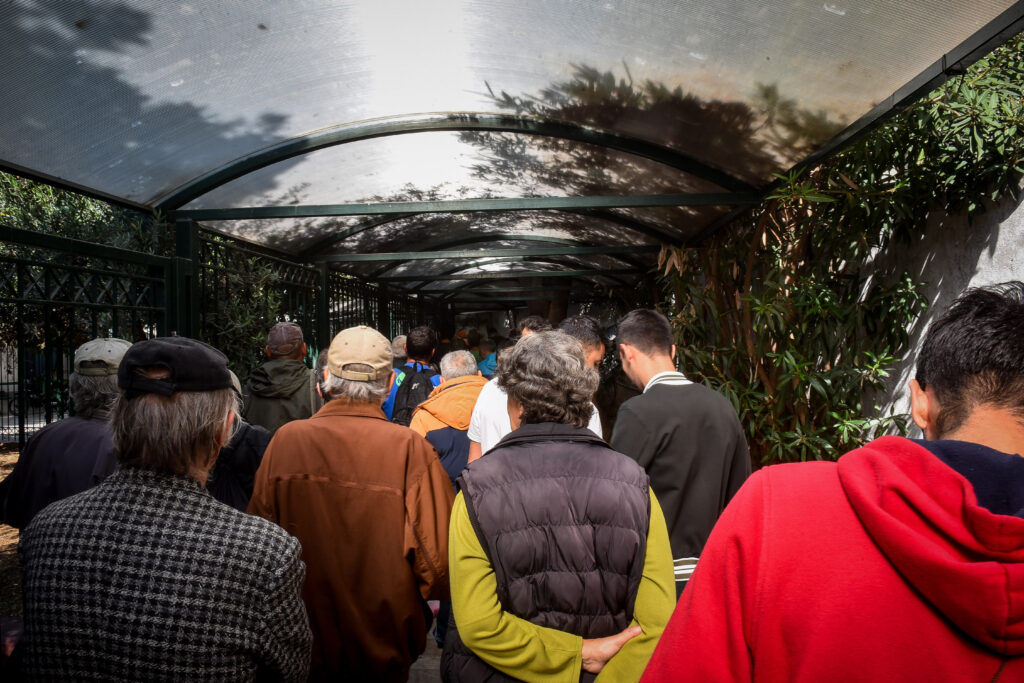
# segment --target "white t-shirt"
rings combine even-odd
[[[481,444],[481,453],[488,453],[501,439],[512,431],[507,408],[507,398],[505,392],[498,386],[497,379],[492,379],[482,389],[475,404],[467,434],[470,440]],[[599,414],[595,406],[587,428],[603,439]]]

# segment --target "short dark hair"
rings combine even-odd
[[[569,424],[578,427],[586,427],[593,413],[592,398],[598,386],[598,372],[586,364],[582,348],[577,340],[559,331],[547,331],[526,336],[503,355],[498,367],[498,385],[511,398],[519,402],[523,408],[521,419],[523,424],[550,423]]]
[[[931,388],[940,404],[936,430],[940,437],[958,428],[966,419],[975,406],[986,404],[1011,410],[1024,422],[1024,282],[1012,281],[987,287],[968,289],[928,328],[917,363],[916,379],[922,388]]]
[[[595,318],[585,315],[574,315],[566,318],[559,323],[557,329],[576,339],[583,345],[584,349],[596,349],[601,347],[608,348],[608,340],[600,324]]]
[[[616,338],[618,344],[624,343],[636,348],[646,355],[670,355],[673,342],[671,326],[667,318],[661,313],[652,309],[635,309],[624,316],[618,323]]]
[[[436,348],[437,342],[436,335],[430,327],[426,326],[417,326],[410,331],[407,336],[406,341],[407,358],[411,360],[426,361],[430,360]]]
[[[528,330],[534,333],[551,330],[552,326],[549,322],[540,316],[536,315],[530,315],[520,320],[516,327],[516,331],[521,335],[524,330]]]

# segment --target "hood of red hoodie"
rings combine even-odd
[[[980,506],[970,482],[923,447],[900,437],[884,437],[840,458],[837,471],[845,494],[868,534],[902,576],[938,610],[983,647],[1007,655],[1024,654],[1024,518],[995,514]]]

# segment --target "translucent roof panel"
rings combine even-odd
[[[252,221],[217,221],[206,224],[216,230],[262,244],[270,244],[296,257],[314,259],[338,253],[397,252],[438,248],[460,248],[469,243],[488,240],[501,235],[528,235],[536,241],[552,240],[564,243],[622,245],[656,244],[659,238],[680,240],[684,234],[650,227],[647,223],[669,222],[664,213],[680,213],[677,208],[649,209],[640,218],[627,216],[623,210],[607,210],[598,212],[540,211],[448,213],[423,213],[406,217],[366,216],[355,222],[350,216],[343,221],[335,218],[283,219]]]
[[[576,270],[584,269],[613,270],[648,265],[647,259],[638,255],[600,255],[565,255],[471,258],[397,261],[382,263],[360,263],[346,264],[346,273],[376,280],[397,277],[423,277],[425,281],[437,276],[483,272],[506,272],[517,269],[545,268],[550,265]],[[497,243],[506,248],[537,246],[536,244],[507,240]],[[483,247],[494,248],[494,244],[488,243]]]
[[[186,205],[186,209],[222,208],[298,204],[327,204],[496,197],[681,193],[723,193],[723,187],[672,167],[642,157],[591,144],[525,134],[428,132],[359,141],[324,149],[257,170],[201,196]]]
[[[0,164],[150,207],[209,173],[288,140],[317,140],[317,131],[355,128],[427,112],[519,113],[585,125],[673,149],[741,181],[761,186],[871,109],[1013,4],[1010,0],[826,0],[643,0],[601,3],[584,0],[346,0],[207,2],[164,0],[82,0],[56,3],[10,0],[0,5],[0,75],[6,91],[0,101]],[[317,174],[290,176],[284,163],[245,190],[248,197],[264,196],[303,182],[318,183]]]

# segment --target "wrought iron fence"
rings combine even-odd
[[[317,321],[317,312],[320,295],[320,273],[316,267],[292,262],[267,253],[252,245],[214,233],[200,230],[196,234],[197,303],[198,325],[193,334],[227,353],[236,372],[244,381],[250,371],[261,363],[268,329],[276,320],[296,321],[302,328],[312,354],[320,345]]]
[[[0,226],[0,440],[21,442],[37,428],[71,413],[68,383],[75,348],[95,337],[118,337],[133,341],[174,333],[197,337],[225,351],[242,381],[262,360],[267,331],[276,320],[290,320],[302,325],[312,358],[340,329],[364,323],[390,337],[407,332],[415,324],[434,324],[436,314],[429,301],[413,298],[320,266],[296,263],[247,243],[193,226],[178,233],[177,258],[156,256],[12,228]]]
[[[133,341],[168,333],[166,295],[172,275],[170,259],[4,227],[0,227],[3,246],[0,256],[0,440],[24,442],[28,433],[71,412],[67,378],[73,367],[73,351],[84,342],[97,337],[118,337]]]

